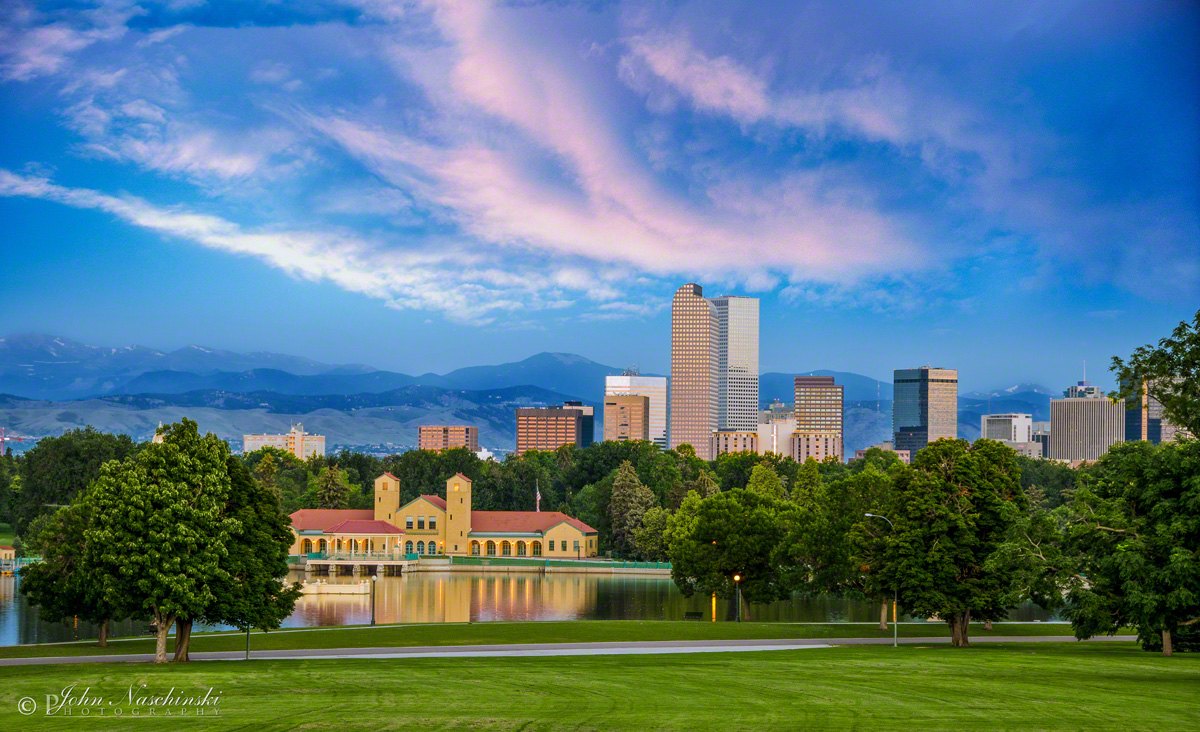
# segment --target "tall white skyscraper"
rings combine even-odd
[[[605,396],[635,395],[649,397],[649,439],[664,450],[668,449],[667,436],[667,401],[668,381],[667,377],[653,376],[643,376],[628,372],[618,376],[614,375],[606,376],[605,383]]]
[[[758,427],[759,399],[759,299],[739,296],[722,296],[710,299],[716,314],[717,361],[718,430],[756,431]]]

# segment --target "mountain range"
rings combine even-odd
[[[92,346],[49,335],[31,334],[0,338],[0,396],[0,416],[0,424],[20,433],[38,437],[88,425],[147,439],[159,421],[168,422],[187,415],[236,445],[243,433],[284,432],[292,422],[303,422],[307,430],[327,435],[327,446],[401,448],[415,445],[417,424],[463,422],[480,425],[482,446],[508,451],[516,443],[512,410],[517,406],[538,406],[576,398],[599,408],[605,376],[623,372],[572,353],[540,353],[518,362],[461,368],[444,374],[407,375],[360,364],[329,364],[302,357],[266,352],[240,353],[192,345],[169,353],[137,345],[118,348]],[[774,400],[791,402],[795,374],[832,376],[845,387],[847,453],[889,438],[893,385],[850,372],[816,370],[791,373],[770,372],[760,375],[760,401],[763,408]],[[989,393],[972,393],[960,398],[960,436],[974,439],[979,433],[979,416],[988,412],[1019,411],[1048,420],[1049,391],[1037,385],[1023,384]]]

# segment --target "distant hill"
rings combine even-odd
[[[845,402],[882,400],[891,401],[893,397],[893,384],[853,373],[818,369],[791,373],[770,372],[760,375],[759,384],[759,394],[760,408],[764,408],[776,399],[788,403],[794,402],[794,378],[799,375],[833,376],[836,384],[845,386],[843,398]]]

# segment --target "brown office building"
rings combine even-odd
[[[649,440],[649,397],[644,395],[614,395],[605,397],[603,419],[604,441],[616,441]]]
[[[464,447],[473,452],[479,452],[478,433],[478,427],[466,425],[453,426],[420,425],[418,439],[418,449],[423,450],[439,451]]]
[[[794,378],[794,413],[796,425],[792,443],[792,457],[800,463],[810,457],[820,461],[832,456],[841,463],[843,459],[844,419],[844,386],[835,384],[832,376],[799,376]]]
[[[552,451],[565,444],[574,444],[584,448],[592,443],[594,424],[594,416],[592,407],[585,407],[578,403],[568,402],[560,407],[528,408],[516,408],[517,432],[516,450],[518,454],[523,454],[531,450]]]
[[[686,443],[693,447],[697,456],[706,460],[713,459],[712,435],[718,429],[718,324],[714,304],[703,297],[702,286],[691,282],[678,289],[674,296],[672,306],[669,446],[675,448]]]

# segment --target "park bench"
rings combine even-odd
[[[691,620],[702,621],[704,618],[704,613],[700,611],[690,611],[684,613],[684,620]]]

